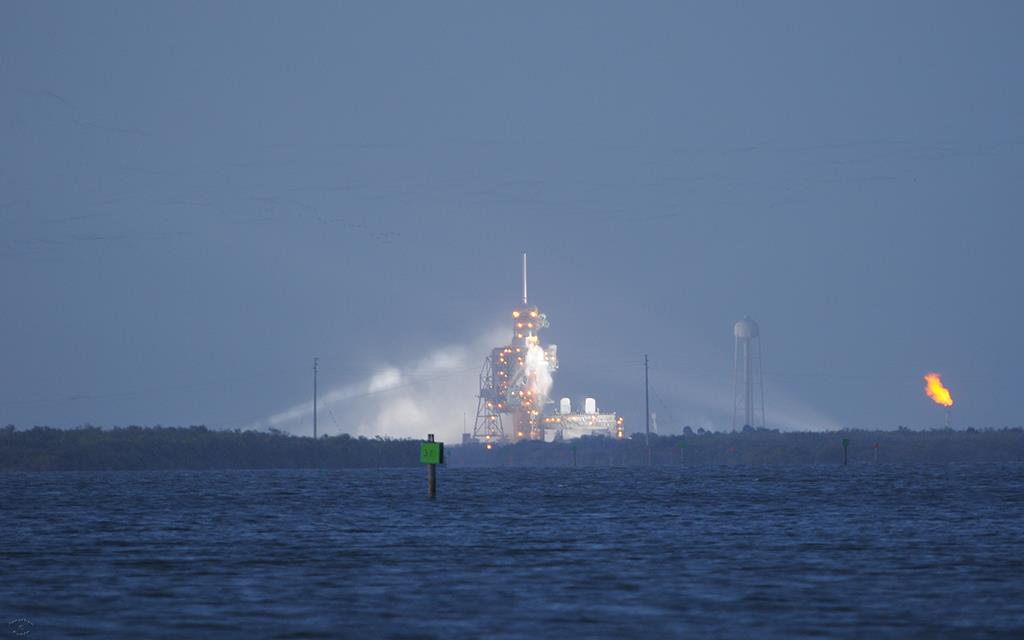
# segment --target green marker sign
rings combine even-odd
[[[849,443],[849,439],[847,438],[843,438],[842,440],[842,444],[844,448],[844,449],[848,448]]]
[[[686,447],[686,445],[685,441],[681,440],[677,443],[678,448],[682,449]]]
[[[444,464],[443,443],[437,442],[421,442],[420,455],[420,462],[424,464]]]

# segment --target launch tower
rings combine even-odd
[[[523,253],[522,280],[522,302],[512,312],[512,340],[506,345],[494,348],[485,360],[480,376],[477,414],[473,430],[473,438],[479,442],[517,441],[523,439],[544,440],[544,422],[541,417],[544,406],[551,402],[549,396],[552,383],[552,374],[557,368],[556,345],[540,346],[539,332],[549,326],[546,316],[528,302],[527,287],[527,257]]]

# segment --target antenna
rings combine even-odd
[[[317,384],[318,362],[318,358],[313,358],[313,385],[314,389],[313,400],[313,435],[315,441],[317,438]]]
[[[524,251],[523,256],[523,304],[525,307],[528,303],[527,288],[527,255]]]
[[[651,416],[649,406],[649,386],[648,363],[648,357],[645,353],[644,360],[645,386],[645,441],[649,467],[652,463],[650,444],[650,420]]]

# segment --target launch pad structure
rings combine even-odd
[[[486,358],[480,374],[480,390],[473,434],[474,440],[486,442],[527,439],[544,440],[544,426],[540,418],[544,405],[551,402],[546,393],[550,385],[550,375],[558,366],[556,345],[540,346],[539,332],[549,326],[546,316],[528,302],[527,275],[527,257],[523,253],[522,276],[522,301],[512,312],[512,339],[509,344],[494,348]]]
[[[512,310],[512,338],[508,344],[494,348],[485,359],[479,378],[478,405],[471,440],[489,446],[498,443],[525,440],[549,441],[587,434],[623,437],[623,420],[614,414],[598,413],[593,399],[587,399],[584,412],[576,414],[570,412],[569,398],[563,398],[555,415],[543,416],[545,407],[553,403],[549,396],[553,381],[552,375],[558,368],[557,345],[541,346],[539,331],[549,327],[548,319],[535,305],[529,305],[527,283],[527,256],[523,254],[521,303]]]

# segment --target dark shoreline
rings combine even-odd
[[[650,463],[655,466],[728,465],[796,465],[843,464],[843,440],[848,439],[847,461],[849,465],[878,464],[923,464],[1024,462],[1024,428],[1010,428],[960,431],[946,430],[916,431],[905,429],[886,431],[849,430],[829,432],[780,432],[773,430],[753,430],[666,436],[650,435]],[[548,444],[525,442],[488,451],[481,446],[459,447],[452,457],[452,466],[572,466],[575,446],[575,464],[581,467],[604,466],[647,466],[648,457],[644,434],[640,433],[620,442],[604,438],[585,438],[568,443]]]
[[[322,437],[318,440],[275,432],[211,430],[201,426],[55,429],[40,426],[29,430],[0,429],[0,471],[172,470],[350,468],[419,467],[417,440],[339,436]],[[849,439],[848,457],[849,465],[1011,462],[1024,462],[1024,428],[913,431],[905,429],[893,431],[780,432],[772,430],[752,430],[651,437],[651,462],[655,465],[768,465],[843,464],[842,439]],[[453,467],[565,467],[576,466],[643,466],[648,463],[644,434],[632,434],[627,439],[586,438],[564,443],[520,442],[487,450],[483,445],[446,445],[447,465]]]

